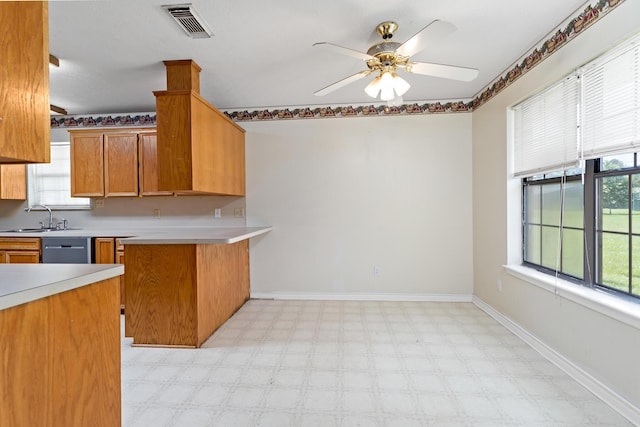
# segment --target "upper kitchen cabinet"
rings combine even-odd
[[[138,168],[139,190],[141,196],[166,195],[174,194],[167,191],[160,191],[158,188],[157,151],[157,132],[146,132],[139,134],[138,140],[138,153],[139,163]]]
[[[2,164],[0,167],[0,200],[26,200],[27,196],[26,185],[26,165],[22,164]]]
[[[208,194],[245,196],[245,131],[239,126],[199,95],[199,77],[200,67],[192,60],[164,61],[167,69],[167,91],[155,91],[156,100],[158,165],[158,184],[160,189],[177,193]]]
[[[50,159],[49,74],[48,17],[48,3],[44,1],[0,1],[0,26],[2,33],[0,40],[0,113],[0,163],[48,163]]]
[[[71,195],[77,197],[104,197],[104,153],[103,136],[102,132],[82,132],[70,131],[70,162],[71,184]]]
[[[75,197],[114,197],[148,195],[167,195],[172,193],[157,191],[157,183],[155,149],[156,134],[154,129],[109,129],[107,130],[71,130],[70,146],[71,150],[71,195]]]

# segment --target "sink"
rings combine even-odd
[[[66,229],[58,229],[52,228],[54,229],[44,228],[21,228],[6,230],[1,230],[0,232],[5,233],[39,233],[53,231],[63,231],[82,230],[82,228],[74,227],[69,227]]]
[[[51,231],[50,229],[36,228],[19,228],[17,229],[7,230],[3,232],[20,233],[31,233],[46,232]]]

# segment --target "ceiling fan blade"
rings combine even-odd
[[[478,76],[479,72],[477,69],[464,67],[431,63],[417,62],[408,63],[405,69],[411,73],[432,76],[462,81],[472,81]]]
[[[453,24],[444,21],[434,20],[409,39],[396,49],[396,52],[401,55],[409,57],[424,49],[428,44],[429,42],[442,40],[443,38],[457,29]]]
[[[367,76],[372,73],[372,70],[365,70],[358,73],[352,75],[346,78],[336,82],[324,88],[314,92],[314,95],[319,96],[323,96],[351,83]]]
[[[374,58],[371,55],[348,48],[327,42],[319,42],[314,44],[313,43],[313,47],[317,47],[327,51],[330,51],[345,55],[350,56],[366,61]]]

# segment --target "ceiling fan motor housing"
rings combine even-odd
[[[400,43],[387,41],[383,41],[370,47],[367,53],[375,58],[366,62],[370,69],[379,69],[387,67],[395,67],[399,65],[405,65],[409,58],[398,54],[395,50],[402,44]]]

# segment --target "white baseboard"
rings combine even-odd
[[[640,425],[640,408],[637,407],[603,383],[543,342],[516,323],[496,310],[476,296],[472,296],[473,303],[509,330],[574,379],[635,425]]]
[[[296,300],[316,300],[339,301],[385,301],[408,302],[473,302],[473,296],[469,294],[402,294],[382,293],[378,294],[360,293],[307,293],[285,292],[251,292],[250,299]]]

